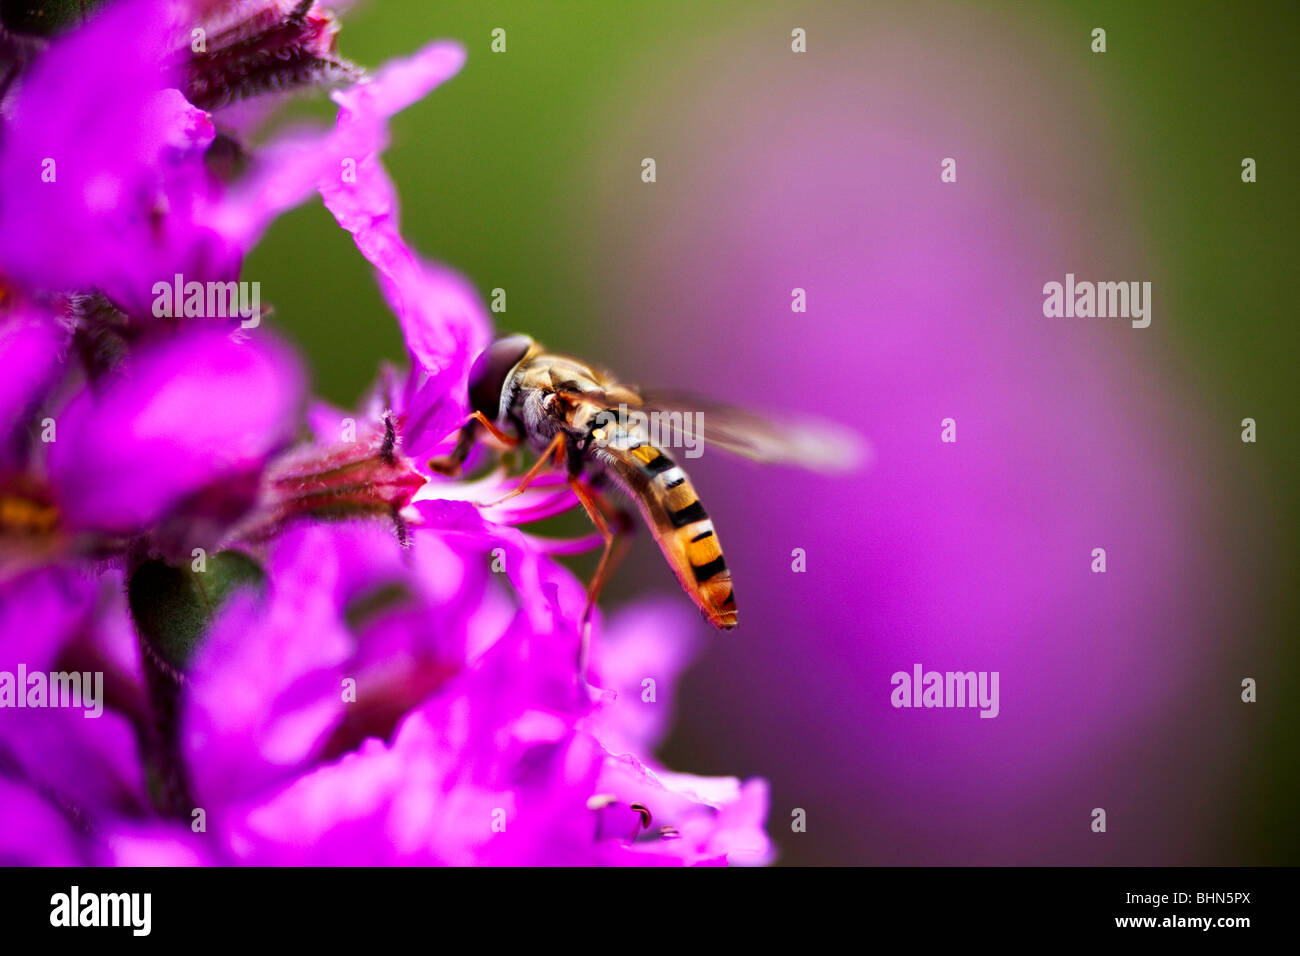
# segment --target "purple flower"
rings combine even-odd
[[[98,291],[137,321],[152,318],[157,284],[171,282],[176,274],[197,282],[237,280],[242,258],[276,215],[307,198],[323,170],[319,134],[285,133],[253,158],[250,169],[235,182],[225,182],[210,169],[208,157],[218,132],[212,117],[182,95],[182,61],[177,58],[204,6],[153,0],[120,0],[91,19],[85,27],[59,37],[36,59],[11,96],[0,146],[0,180],[5,183],[5,201],[0,206],[0,281],[37,293]]]
[[[124,561],[133,541],[172,555],[189,555],[194,546],[216,551],[231,525],[259,504],[263,469],[294,438],[304,399],[304,378],[295,355],[265,333],[241,343],[215,330],[191,332],[141,348],[122,361],[113,375],[91,390],[58,359],[61,334],[49,319],[17,317],[0,323],[0,360],[6,368],[27,369],[6,391],[8,451],[0,469],[0,581],[26,568],[50,562]]]
[[[151,524],[190,496],[218,482],[236,481],[241,475],[259,473],[266,460],[293,437],[303,398],[304,381],[295,356],[265,334],[241,343],[212,330],[180,336],[132,354],[114,381],[96,394],[83,389],[56,415],[57,440],[50,443],[46,465],[59,508],[66,520],[79,527],[125,530]]]
[[[472,285],[451,271],[422,259],[401,237],[396,191],[379,158],[387,143],[386,120],[458,71],[465,57],[458,46],[436,42],[405,60],[386,66],[374,79],[333,95],[340,108],[333,149],[341,164],[319,182],[320,195],[341,226],[352,235],[360,252],[373,265],[382,293],[401,324],[411,360],[411,373],[393,402],[404,411],[404,440],[412,455],[421,457],[462,422],[468,407],[463,397],[470,364],[491,339],[490,324]]]
[[[257,151],[238,180],[211,172],[218,127],[241,128],[239,117],[206,113],[192,104],[257,112],[247,97],[276,83],[259,59],[177,58],[170,39],[189,5],[126,0],[51,44],[22,77],[0,147],[0,169],[9,185],[0,217],[0,359],[9,374],[0,390],[0,820],[0,862],[168,865],[215,863],[755,864],[769,860],[764,782],[673,774],[651,757],[667,728],[673,684],[691,656],[681,609],[642,605],[595,629],[590,685],[577,668],[584,585],[553,559],[600,540],[546,541],[515,526],[572,507],[571,492],[554,476],[504,505],[480,508],[512,485],[500,468],[466,482],[433,475],[417,463],[443,446],[465,418],[467,371],[492,330],[471,284],[413,251],[400,234],[395,189],[380,161],[390,117],[456,73],[465,58],[457,46],[438,42],[334,94],[340,113],[334,129],[287,133]],[[373,395],[353,414],[306,401],[298,358],[261,328],[239,337],[214,326],[141,325],[153,283],[179,272],[198,280],[237,278],[240,260],[272,218],[314,189],[355,241],[405,333],[410,371],[383,370]],[[324,15],[264,11],[229,26],[219,5],[205,5],[219,54],[238,36],[285,51],[274,76],[341,77]],[[102,714],[89,720],[78,708],[14,707],[20,688],[11,675],[58,670],[103,675]],[[47,153],[58,155],[50,182],[29,175]]]
[[[26,420],[31,409],[46,393],[59,371],[61,356],[68,337],[65,330],[51,317],[39,310],[20,307],[12,311],[0,324],[0,359],[4,364],[5,374],[0,377],[0,429],[0,468],[10,466],[20,457],[21,437],[15,433],[20,423]]]
[[[629,757],[615,758],[602,747],[596,727],[579,726],[593,712],[590,698],[574,680],[577,636],[572,627],[583,598],[571,577],[521,544],[517,533],[487,525],[468,505],[448,506],[426,526],[407,566],[395,559],[391,536],[372,524],[292,533],[280,541],[271,576],[281,589],[267,614],[245,605],[223,616],[196,672],[185,734],[193,765],[205,767],[194,798],[228,808],[217,816],[224,851],[247,862],[490,863],[531,864],[636,862],[661,856],[680,862],[716,860],[737,844],[763,851],[760,795],[757,828],[733,843],[733,832],[744,828],[746,798],[727,783],[699,782],[693,793],[674,779],[663,783]],[[647,803],[659,826],[674,826],[680,838],[634,841],[635,830],[602,831],[603,812],[590,804],[608,793],[615,804]],[[403,595],[354,625],[351,637],[338,621],[344,608],[379,590]],[[285,612],[314,622],[288,646],[275,621],[279,601],[289,602]],[[503,549],[511,587],[489,570],[492,548]],[[377,736],[391,720],[394,700],[412,706],[390,732]],[[340,691],[346,679],[356,680],[356,700],[343,704]],[[266,675],[262,686],[247,686],[250,672]],[[322,570],[321,554],[346,557]],[[327,536],[343,536],[346,547],[328,547]],[[320,760],[347,747],[341,760]],[[279,635],[279,641],[264,640],[258,630]]]
[[[567,573],[525,545],[518,531],[489,525],[467,504],[433,507],[417,547],[403,553],[386,527],[373,522],[297,526],[272,544],[266,560],[271,589],[263,598],[246,592],[222,608],[186,681],[180,739],[194,810],[202,810],[204,834],[153,816],[128,716],[147,710],[145,684],[131,668],[115,668],[120,708],[95,721],[61,710],[8,711],[0,728],[0,754],[79,825],[65,835],[84,860],[291,863],[717,863],[736,851],[743,861],[760,861],[766,853],[762,784],[674,776],[604,742],[608,714],[618,706],[657,707],[611,691],[593,696],[576,681],[577,619],[583,591]],[[50,650],[28,667],[49,667],[59,654],[100,661],[122,661],[130,630],[117,581],[96,604],[94,583],[75,575],[37,572],[6,605],[41,627]],[[630,668],[656,675],[665,694],[682,659],[679,640],[656,660],[649,636],[678,633],[681,611],[646,608],[629,614],[601,648],[602,660],[630,643],[642,645]],[[5,836],[0,856],[56,862],[43,855],[25,855]],[[15,790],[10,799],[28,809],[39,804],[34,793]],[[500,547],[510,574],[494,574],[489,557]],[[13,647],[3,644],[0,669],[14,669]],[[645,806],[653,829],[642,828],[634,804]]]

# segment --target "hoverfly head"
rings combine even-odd
[[[490,421],[496,421],[500,415],[503,393],[515,369],[535,345],[534,340],[521,333],[498,338],[479,355],[471,367],[468,378],[468,392],[472,410],[480,412]]]

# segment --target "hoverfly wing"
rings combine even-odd
[[[866,440],[853,430],[818,417],[793,414],[769,415],[711,400],[657,393],[645,395],[642,412],[658,411],[662,422],[677,423],[673,412],[682,412],[683,427],[697,428],[707,445],[762,463],[790,465],[821,472],[847,472],[859,467],[867,457]],[[698,413],[687,419],[687,411]]]
[[[600,402],[606,409],[617,410],[622,406],[631,411],[654,417],[661,442],[679,445],[685,439],[702,440],[706,445],[762,463],[791,465],[819,472],[846,472],[859,467],[869,456],[869,448],[864,438],[849,428],[812,416],[788,415],[770,416],[693,395],[616,387],[602,392],[582,391],[582,400]]]

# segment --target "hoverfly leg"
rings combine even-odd
[[[497,441],[508,448],[512,448],[520,444],[519,440],[503,432],[480,411],[476,411],[471,414],[466,424],[477,423],[486,429],[491,436]]]
[[[523,493],[540,474],[549,466],[558,466],[563,463],[565,455],[565,432],[559,432],[538,459],[520,479],[517,485],[508,493],[499,499],[485,503],[480,503],[478,507],[484,508],[497,506]]]
[[[598,597],[610,574],[625,555],[631,540],[627,532],[634,527],[631,517],[625,510],[614,508],[604,501],[600,495],[578,477],[569,475],[568,483],[605,540],[603,552],[588,588],[587,599],[581,622],[581,640],[578,662],[579,676],[585,681],[590,643],[591,617]]]
[[[462,426],[457,439],[457,443],[449,454],[430,458],[427,463],[429,470],[435,473],[454,478],[460,476],[463,465],[478,439],[478,424],[471,420]]]
[[[427,467],[435,473],[450,477],[459,477],[463,465],[479,438],[480,429],[485,429],[495,440],[508,449],[518,446],[521,442],[501,431],[479,411],[474,411],[462,426],[455,446],[449,454],[428,459]]]

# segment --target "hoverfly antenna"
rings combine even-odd
[[[477,357],[471,368],[468,378],[468,391],[472,410],[482,413],[488,420],[495,421],[499,416],[503,389],[513,370],[535,344],[533,339],[525,335],[515,334],[498,338]]]

